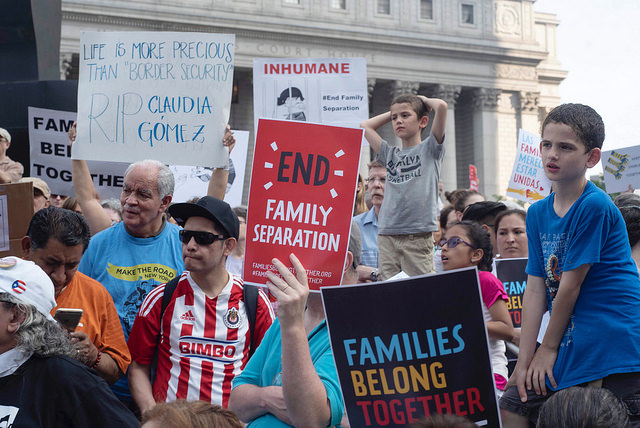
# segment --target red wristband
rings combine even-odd
[[[96,359],[94,363],[94,364],[90,367],[94,369],[98,366],[101,359],[101,352],[98,350]]]

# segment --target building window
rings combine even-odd
[[[433,20],[433,0],[420,0],[420,19],[431,20]]]
[[[462,4],[461,7],[461,23],[466,24],[474,24],[474,6],[470,4]]]
[[[377,13],[380,14],[385,15],[389,15],[391,14],[390,5],[390,1],[392,0],[377,0]]]
[[[346,10],[346,0],[331,0],[331,8],[333,9]]]

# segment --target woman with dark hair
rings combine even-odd
[[[631,248],[631,255],[640,273],[640,206],[634,205],[626,206],[619,207],[619,209],[625,222],[629,239],[629,243]]]
[[[528,244],[526,232],[526,211],[517,209],[508,209],[500,213],[496,216],[494,224],[496,239],[496,258],[520,258],[528,256]]]

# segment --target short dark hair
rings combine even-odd
[[[629,241],[630,246],[633,247],[640,239],[640,206],[632,206],[624,206],[619,208],[625,223],[628,235]]]
[[[495,223],[496,216],[501,212],[507,209],[506,205],[500,202],[492,201],[484,201],[480,202],[477,202],[468,206],[464,212],[462,219],[473,221],[493,227]]]
[[[605,138],[605,129],[603,121],[601,117],[594,109],[589,106],[581,104],[567,103],[555,107],[546,117],[543,122],[541,129],[541,134],[544,139],[544,130],[547,125],[551,123],[558,123],[567,125],[572,129],[580,141],[585,145],[586,151],[589,151],[594,148],[602,148],[603,142]]]
[[[439,221],[440,229],[444,231],[445,230],[447,229],[447,220],[450,213],[455,210],[454,206],[450,205],[446,205],[440,212],[439,217]]]
[[[631,426],[625,407],[615,395],[606,388],[578,387],[571,387],[555,393],[546,401],[540,409],[537,428],[579,427],[625,428]]]
[[[424,103],[417,95],[411,94],[404,94],[399,96],[398,96],[392,100],[391,105],[404,103],[409,104],[414,111],[417,115],[419,119],[423,117],[428,115],[429,111]]]
[[[33,249],[44,248],[47,244],[50,238],[55,238],[68,247],[75,246],[79,244],[83,244],[83,252],[87,249],[90,239],[90,228],[82,215],[70,210],[54,207],[48,207],[35,213],[30,223],[27,234],[30,238]]]
[[[222,408],[221,406],[202,401],[198,401],[188,402],[184,400],[176,400],[176,401],[164,403],[159,403],[142,416],[142,423],[153,421],[162,422],[162,426],[169,428],[191,427],[196,428],[214,427],[225,428],[240,428],[243,426],[235,413],[230,410]]]
[[[483,256],[478,265],[478,269],[482,271],[492,271],[493,255],[493,249],[489,232],[476,222],[465,220],[454,225],[455,226],[460,226],[464,228],[474,249],[483,249]]]

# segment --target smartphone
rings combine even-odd
[[[65,329],[70,332],[74,332],[83,314],[83,310],[74,308],[60,308],[55,311],[54,319]]]

